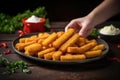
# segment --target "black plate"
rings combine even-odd
[[[105,49],[102,54],[101,56],[97,57],[84,60],[79,61],[69,62],[65,61],[67,62],[63,61],[59,61],[47,60],[41,58],[30,56],[25,55],[24,53],[19,51],[15,48],[15,44],[18,43],[19,39],[24,37],[28,37],[33,35],[37,35],[37,33],[31,33],[33,34],[28,34],[21,37],[16,38],[13,42],[12,45],[12,46],[16,53],[24,57],[34,60],[45,63],[56,64],[66,64],[64,65],[68,64],[66,65],[70,64],[68,65],[74,64],[78,64],[85,63],[98,60],[102,58],[106,55],[109,50],[109,47],[107,43],[103,40],[98,38],[96,39],[98,43],[102,43],[105,44]]]

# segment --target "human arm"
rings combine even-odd
[[[65,31],[69,28],[71,27],[75,29],[77,33],[78,31],[79,35],[86,37],[90,34],[95,26],[105,21],[111,17],[115,15],[120,12],[120,8],[119,10],[120,6],[120,0],[104,0],[103,2],[94,9],[87,15],[85,17],[74,19],[65,27]]]

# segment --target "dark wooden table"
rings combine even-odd
[[[8,48],[11,50],[11,54],[4,56],[7,58],[11,61],[22,60],[28,63],[28,67],[32,72],[32,74],[27,74],[20,72],[16,73],[12,75],[3,75],[2,72],[3,72],[5,68],[1,66],[0,67],[0,80],[120,80],[120,62],[119,62],[115,60],[110,60],[116,57],[119,58],[120,56],[120,49],[117,48],[117,43],[113,43],[107,42],[110,48],[110,49],[106,56],[103,58],[99,60],[87,63],[85,63],[77,65],[67,65],[53,64],[49,64],[43,63],[28,59],[19,55],[13,50],[12,45],[12,41],[18,37],[18,34],[0,34],[0,42],[6,42],[8,44]],[[66,22],[52,22],[52,28],[56,30],[57,31],[64,30],[64,26],[68,23]],[[5,48],[0,47],[0,52],[2,52],[6,50]]]

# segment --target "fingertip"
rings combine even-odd
[[[87,35],[87,34],[80,32],[79,31],[79,35],[82,37],[86,37]]]
[[[83,34],[79,33],[79,36],[84,37]]]
[[[65,31],[66,33],[68,28],[66,27],[65,27]]]
[[[68,29],[73,27],[69,26],[66,26],[65,28],[65,32],[67,32]]]

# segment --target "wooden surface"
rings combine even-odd
[[[119,50],[116,46],[118,45],[115,43],[111,43],[107,42],[110,48],[110,50],[104,58],[97,61],[95,61],[87,63],[76,65],[68,65],[52,64],[37,62],[38,61],[28,59],[19,55],[13,50],[12,45],[12,41],[18,37],[18,34],[0,34],[0,42],[6,42],[8,44],[8,48],[12,50],[11,54],[4,56],[6,57],[11,61],[22,60],[28,63],[28,66],[29,68],[32,72],[32,74],[27,74],[20,72],[16,73],[12,75],[3,75],[2,72],[3,72],[5,68],[1,66],[0,67],[0,80],[119,80],[120,76],[119,77],[120,71],[120,64],[119,62],[110,60],[111,58],[116,57],[120,57],[120,48]],[[68,22],[53,22],[51,25],[53,26],[51,27],[57,31],[62,30],[64,30],[64,28],[67,23]],[[4,52],[2,51],[7,50],[1,47],[0,48],[0,52]]]

